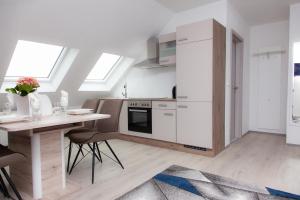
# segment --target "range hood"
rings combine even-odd
[[[168,66],[160,65],[159,62],[159,46],[158,39],[154,37],[153,37],[147,40],[147,59],[140,62],[136,64],[135,63],[135,67],[138,67],[146,69],[155,68],[167,67]]]

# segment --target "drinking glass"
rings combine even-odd
[[[3,110],[3,114],[7,115],[11,114],[11,110],[12,106],[10,102],[6,102],[5,104],[4,102]]]
[[[54,115],[60,115],[62,112],[62,108],[60,102],[55,102],[57,103],[54,103],[53,111]]]

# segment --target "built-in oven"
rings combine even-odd
[[[152,106],[151,101],[129,101],[128,104],[128,130],[131,131],[139,132],[148,134],[152,134]]]

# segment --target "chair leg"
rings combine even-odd
[[[79,149],[77,153],[71,168],[69,172],[69,174],[71,174],[75,165],[77,160],[80,153],[80,149],[81,150],[83,145],[81,145],[83,144],[79,145]]]
[[[102,163],[102,159],[101,155],[98,144],[97,142],[96,145],[98,153],[100,160],[101,164]]]
[[[67,168],[67,172],[69,172],[70,161],[72,150],[72,143],[70,140],[69,148],[68,157]]]
[[[96,158],[101,162],[102,162],[100,156],[99,158],[97,154],[95,154]],[[92,152],[93,152],[93,148],[89,143],[88,145]]]
[[[0,181],[1,189],[5,197],[8,197],[6,198],[10,197],[9,193],[6,186],[4,181],[0,173]]]
[[[22,198],[16,187],[10,178],[8,174],[4,168],[1,168],[1,170],[8,182],[11,187],[19,200],[22,200]]]
[[[106,140],[104,141],[114,156],[118,162],[119,164],[122,168],[123,170],[124,168],[122,164],[118,158],[109,144]]]
[[[83,157],[84,155],[84,153],[82,148],[79,148],[79,149],[81,153]],[[80,146],[79,144],[78,146]]]
[[[95,146],[96,148],[96,143],[93,143],[93,149],[92,147],[93,152],[92,161],[92,184],[94,184],[94,175],[95,167],[95,163],[96,151],[95,153],[96,149]]]

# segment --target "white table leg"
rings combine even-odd
[[[40,135],[38,134],[33,134],[33,136],[31,138],[31,147],[32,165],[32,175],[33,191],[33,195],[34,199],[41,199],[42,197],[42,184],[41,165],[41,156],[40,139]]]
[[[64,150],[65,152],[64,139],[64,131],[62,131],[61,134],[61,151],[62,157],[61,155],[62,161],[61,160],[62,166],[62,186],[64,190],[66,187],[66,179],[65,164],[65,155]]]

